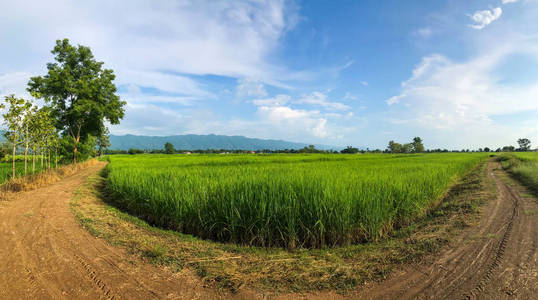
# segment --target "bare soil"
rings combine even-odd
[[[175,274],[164,269],[132,260],[124,251],[106,244],[103,240],[94,238],[76,222],[69,209],[69,203],[77,187],[82,184],[86,177],[103,169],[104,163],[86,169],[53,185],[28,192],[19,193],[7,202],[2,203],[0,209],[0,299],[134,299],[150,299],[154,298],[167,299],[211,299],[223,297],[210,289],[204,288],[196,276],[185,272]]]
[[[178,274],[165,268],[147,264],[126,253],[124,249],[110,245],[102,239],[96,238],[81,227],[75,220],[69,208],[69,202],[74,196],[74,192],[88,176],[96,173],[103,168],[103,163],[83,170],[52,185],[31,191],[16,194],[9,201],[0,203],[0,299],[123,299],[182,299],[265,298],[262,294],[252,291],[241,291],[236,294],[220,292],[206,286],[186,268]],[[497,163],[490,162],[486,174],[496,185],[498,196],[485,206],[479,224],[467,229],[439,253],[425,258],[421,263],[405,266],[394,272],[384,281],[371,283],[345,295],[329,292],[313,294],[294,294],[280,295],[280,299],[337,299],[341,298],[364,299],[463,299],[467,298],[496,299],[535,299],[538,294],[537,244],[538,240],[538,204],[535,197],[525,194],[525,190],[505,174]]]
[[[487,176],[494,180],[498,194],[497,198],[489,203],[478,226],[473,227],[462,235],[445,250],[437,255],[428,258],[418,265],[411,265],[393,273],[388,280],[370,285],[358,292],[354,297],[368,299],[537,299],[538,291],[538,206],[535,197],[522,198],[519,192],[525,190],[517,183],[508,177],[499,164],[491,162],[488,166]]]

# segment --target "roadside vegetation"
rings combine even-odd
[[[538,152],[516,152],[514,153],[504,154],[499,157],[499,161],[500,161],[504,169],[508,171],[511,175],[517,179],[531,190],[538,196]]]
[[[103,153],[105,148],[111,146],[108,137],[109,132],[104,122],[117,125],[124,115],[124,103],[117,94],[114,82],[115,76],[112,70],[103,68],[103,62],[96,61],[89,47],[71,45],[68,40],[57,40],[52,52],[55,61],[47,64],[47,74],[30,78],[27,90],[31,95],[30,99],[8,95],[0,105],[3,119],[5,141],[0,148],[0,158],[2,162],[9,157],[11,165],[8,172],[7,164],[0,162],[0,185],[8,181],[18,180],[27,175],[35,175],[39,172],[58,168],[59,164],[76,163]],[[39,107],[35,103],[35,99],[42,99],[45,104]]]
[[[217,241],[269,247],[276,246],[292,249],[299,248],[318,248],[378,240],[388,235],[395,229],[411,223],[424,215],[437,204],[448,188],[488,155],[483,153],[476,154],[378,155],[349,156],[335,155],[207,156],[156,155],[152,156],[110,156],[108,168],[108,188],[114,193],[117,205],[155,225]]]

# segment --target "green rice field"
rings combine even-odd
[[[349,244],[379,239],[389,234],[393,229],[411,222],[422,216],[437,203],[451,185],[487,157],[488,153],[446,153],[440,154],[395,155],[383,154],[347,155],[312,154],[308,155],[119,155],[108,157],[110,163],[107,168],[107,185],[112,194],[116,205],[156,225],[216,241],[268,247],[276,246],[291,248],[307,247],[314,248]]]
[[[3,162],[1,163],[0,164],[0,184],[1,184],[12,178],[12,163],[10,162]],[[17,161],[16,164],[16,176],[23,176],[24,174],[24,162]],[[31,174],[32,170],[32,164],[31,159],[28,164],[28,174]],[[41,171],[40,162],[36,161],[36,173]]]

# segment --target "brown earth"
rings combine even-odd
[[[0,204],[0,299],[115,299],[124,298],[151,299],[155,298],[184,299],[205,299],[223,298],[212,290],[203,287],[195,275],[184,272],[176,274],[154,266],[134,261],[121,249],[110,246],[103,241],[92,236],[76,222],[69,209],[69,202],[73,197],[75,189],[90,175],[103,169],[104,163],[86,169],[53,185],[28,192],[19,193],[8,201]]]
[[[32,191],[17,194],[9,201],[0,203],[0,299],[117,299],[121,298],[134,299],[168,298],[177,299],[216,299],[233,297],[204,286],[198,278],[186,269],[178,274],[134,259],[123,250],[109,245],[101,239],[94,238],[76,222],[69,209],[69,201],[73,198],[75,189],[90,175],[99,171],[105,165],[101,164],[84,170],[53,185]],[[509,298],[522,299],[534,299],[538,293],[537,245],[538,239],[538,204],[533,196],[521,197],[522,187],[508,178],[496,163],[489,163],[487,175],[497,186],[498,197],[491,200],[485,208],[479,225],[470,228],[437,255],[425,258],[421,264],[407,266],[395,272],[385,281],[370,284],[344,296],[331,292],[312,295],[281,295],[282,299],[314,298],[319,299],[462,299],[466,298],[499,299]],[[259,293],[245,291],[232,296],[239,298],[261,298]]]
[[[487,205],[480,223],[463,234],[445,250],[438,254],[425,260],[420,264],[407,267],[392,274],[388,280],[370,285],[354,295],[356,298],[369,299],[538,299],[538,205],[535,197],[522,198],[518,190],[525,190],[500,170],[500,164],[491,162],[488,166],[487,174],[496,184],[498,197]]]

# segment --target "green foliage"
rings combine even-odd
[[[425,148],[420,137],[415,137],[413,140],[412,144],[413,152],[416,153],[420,153],[424,152]]]
[[[529,139],[525,138],[518,139],[518,143],[520,148],[518,149],[521,151],[526,151],[530,150],[531,145],[531,141]]]
[[[349,146],[344,149],[340,151],[343,154],[356,154],[360,151],[359,150],[358,148],[351,147],[353,146]]]
[[[186,156],[182,155],[112,156],[108,168],[108,186],[115,196],[118,205],[154,224],[214,240],[264,246],[280,246],[292,248],[342,245],[377,239],[390,233],[392,229],[409,223],[424,215],[454,182],[479,162],[486,158],[486,154],[442,154],[390,155],[372,154],[357,156],[327,155],[275,155],[261,156],[229,155],[225,156],[215,155]]]
[[[538,152],[518,152],[511,154],[504,154],[498,157],[498,159],[501,163],[504,169],[508,171],[515,177],[525,185],[532,190],[538,195]]]
[[[57,41],[52,53],[55,57],[55,62],[47,64],[48,73],[43,76],[32,77],[28,85],[28,91],[37,98],[43,98],[50,107],[57,128],[72,139],[75,163],[79,142],[85,143],[85,138],[92,136],[102,136],[105,120],[112,124],[118,124],[124,115],[124,103],[116,93],[116,87],[113,82],[115,76],[112,70],[103,68],[103,63],[95,60],[90,48],[81,45],[72,46],[67,39]]]
[[[169,142],[167,142],[164,146],[164,150],[166,154],[171,154],[175,153],[176,149],[175,151],[174,145]]]

